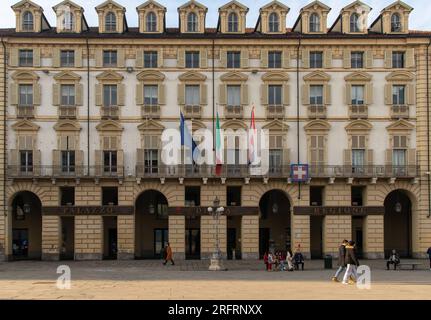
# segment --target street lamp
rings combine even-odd
[[[224,211],[224,208],[219,206],[220,205],[220,201],[217,196],[213,201],[213,205],[212,207],[208,207],[208,212],[213,218],[216,222],[216,241],[214,251],[210,260],[211,262],[209,268],[210,271],[216,271],[225,270],[223,267],[221,253],[219,243],[219,219],[220,215],[222,215]]]

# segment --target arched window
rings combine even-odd
[[[310,17],[309,28],[311,33],[312,32],[320,32],[320,18],[318,14],[317,13],[313,13]]]
[[[153,12],[149,12],[146,18],[146,31],[149,32],[156,32],[157,30],[157,18],[155,13]]]
[[[277,13],[274,12],[270,14],[269,19],[269,32],[278,32],[280,31],[279,26],[279,17]]]
[[[62,25],[64,30],[66,30],[70,31],[74,30],[75,25],[75,21],[73,13],[69,12],[65,12],[63,15],[63,21]]]
[[[401,18],[399,14],[398,13],[394,13],[391,17],[391,32],[401,32],[402,30],[401,22]]]
[[[228,19],[228,32],[238,32],[238,15],[235,13],[233,12],[229,14]]]
[[[30,12],[28,11],[23,14],[22,29],[26,31],[32,31],[34,28],[34,21],[33,14]]]
[[[109,12],[106,16],[105,21],[105,31],[110,32],[118,31],[117,30],[117,25],[116,16],[113,12]]]
[[[350,32],[360,32],[359,25],[359,15],[357,13],[353,13],[350,17]]]
[[[189,13],[187,19],[187,31],[190,32],[197,32],[198,30],[198,19],[196,14],[192,12],[193,13]]]

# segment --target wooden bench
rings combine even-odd
[[[411,263],[404,262],[399,264],[398,265],[399,269],[402,270],[402,267],[405,266],[410,266],[411,268],[411,270],[417,270],[417,267],[422,265],[422,263],[411,262]]]

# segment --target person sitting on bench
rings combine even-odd
[[[394,265],[394,269],[395,271],[397,267],[400,263],[400,258],[396,250],[392,250],[392,253],[387,262],[387,270],[391,269],[388,267],[392,264]]]
[[[304,270],[304,258],[298,247],[294,255],[293,260],[295,268],[295,270],[299,270],[299,265],[301,265],[301,270]]]

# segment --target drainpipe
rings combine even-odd
[[[430,76],[429,71],[429,67],[430,61],[428,60],[429,58],[429,49],[431,45],[431,37],[430,40],[427,46],[426,53],[426,59],[425,57],[426,65],[426,79],[427,91],[426,89],[427,95],[427,170],[428,200],[428,208],[429,212],[427,218],[431,218],[431,181],[430,148],[431,143],[430,142],[430,95],[429,91],[430,83],[429,78]]]
[[[299,78],[300,74],[299,69],[299,60],[301,44],[301,33],[299,35],[297,49],[296,73],[296,94],[297,116],[297,164],[301,163],[300,162],[300,127],[299,129],[300,123],[300,97],[299,99],[300,93],[300,82]],[[298,198],[300,201],[301,197],[301,184],[299,181],[298,186]],[[301,25],[301,31],[302,33],[302,23]]]
[[[212,101],[213,117],[212,121],[213,127],[213,152],[215,152],[216,148],[215,143],[216,145],[216,139],[215,116],[216,118],[215,111],[215,40],[213,37],[212,42]]]
[[[87,174],[89,177],[90,173],[90,59],[89,40],[87,36],[86,38],[87,59],[87,171],[88,169]]]
[[[4,85],[3,83],[4,89],[4,95],[3,126],[4,127],[3,134],[3,139],[4,143],[3,150],[4,163],[3,174],[3,191],[4,189],[3,196],[3,207],[4,217],[8,216],[7,215],[7,206],[6,187],[7,165],[7,141],[6,139],[7,135],[6,125],[7,125],[6,121],[7,95],[6,97],[7,89],[7,62],[6,45],[4,41],[3,37],[1,37],[1,42],[3,49],[3,54],[4,64],[3,69]],[[6,250],[7,246],[6,242],[4,244],[3,251],[4,257],[8,256]],[[7,238],[8,229],[7,223],[4,232]]]

